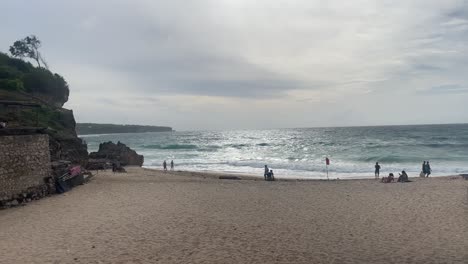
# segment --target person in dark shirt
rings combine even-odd
[[[376,162],[375,167],[375,178],[377,179],[379,178],[379,174],[381,167],[378,162]]]
[[[267,176],[269,172],[269,169],[267,165],[265,165],[264,168],[264,179],[267,180]]]
[[[431,168],[428,160],[426,163],[426,167],[425,165],[426,169],[425,171],[426,177],[430,177],[429,176],[431,173]]]

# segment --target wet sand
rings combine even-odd
[[[320,181],[287,181],[267,182],[246,177],[246,180],[218,180],[219,174],[180,172],[165,173],[137,168],[128,168],[128,174],[116,174],[100,171],[88,184],[78,187],[67,193],[35,201],[25,206],[0,211],[0,263],[468,263],[468,182],[460,177],[414,178],[414,182],[385,184],[372,180]]]

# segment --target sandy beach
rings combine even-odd
[[[128,173],[99,172],[88,184],[78,187],[67,193],[50,197],[19,207],[0,211],[0,263],[468,263],[468,182],[458,177],[445,177],[424,179],[414,178],[414,182],[385,184],[372,180],[322,181],[287,181],[267,182],[250,178],[239,180],[219,180],[216,174],[181,172],[166,173],[138,168],[128,168]]]

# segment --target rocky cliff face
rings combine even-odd
[[[122,166],[133,165],[142,166],[144,161],[144,157],[142,155],[138,155],[135,151],[131,149],[124,144],[119,142],[116,144],[111,142],[100,143],[98,152],[94,152],[90,153],[89,158],[94,160],[101,159],[106,159],[111,161],[115,161],[119,162]]]
[[[72,110],[62,109],[58,109],[57,112],[59,113],[58,117],[56,121],[62,125],[63,129],[58,131],[49,131],[50,139],[50,143],[51,157],[52,161],[61,160],[65,160],[69,161],[73,164],[79,164],[85,167],[88,161],[88,156],[87,145],[82,139],[78,138],[75,130],[76,124]]]
[[[86,165],[88,158],[87,146],[76,134],[76,124],[72,110],[61,108],[68,99],[69,93],[68,85],[63,77],[46,69],[35,67],[29,63],[18,59],[12,58],[5,54],[0,52],[0,120],[8,122],[8,127],[15,128],[27,127],[44,128],[50,139],[50,152],[52,161],[67,160],[74,164]],[[14,106],[9,106],[5,101],[18,103]]]
[[[88,155],[87,146],[82,140],[78,138],[68,137],[59,137],[51,136],[49,142],[51,158],[51,161],[58,161],[62,160],[71,162],[71,164],[86,166],[88,162]]]

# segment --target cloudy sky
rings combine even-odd
[[[1,0],[0,50],[6,52],[15,40],[35,33],[43,43],[42,52],[51,69],[65,77],[71,87],[71,97],[65,107],[73,109],[78,122],[168,125],[178,130],[199,129],[266,128],[398,124],[451,123],[468,122],[468,1],[396,0],[381,1],[371,0],[350,1],[334,0],[325,1],[305,0],[152,0],[86,0],[74,1],[52,0]]]

